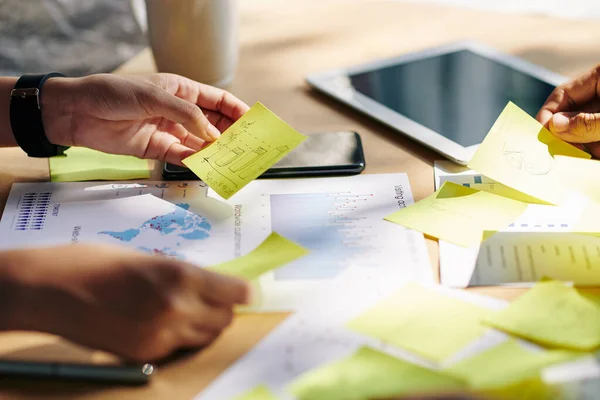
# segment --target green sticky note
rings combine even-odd
[[[482,335],[486,328],[479,323],[490,311],[456,298],[451,297],[415,284],[411,284],[406,286],[394,295],[386,299],[348,323],[347,327],[352,330],[384,341],[391,344],[407,349],[436,362],[441,362],[451,356]]]
[[[229,128],[211,145],[195,154],[183,160],[184,164],[221,196],[227,199],[264,172],[285,156],[307,138],[292,128],[258,101],[237,121]]]
[[[444,371],[465,381],[471,389],[479,390],[496,389],[508,387],[539,377],[542,369],[553,364],[568,361],[580,355],[572,352],[559,350],[543,351],[533,351],[526,348],[514,340],[507,340],[501,344],[460,362],[444,370]]]
[[[254,280],[263,274],[269,271],[284,265],[308,254],[308,250],[274,232],[270,236],[251,252],[241,257],[210,267],[212,271],[228,275],[232,275],[249,280]]]
[[[367,347],[362,347],[349,357],[323,366],[304,374],[291,383],[288,389],[298,400],[360,399],[385,398],[396,396],[445,392],[451,392],[461,389],[464,385],[460,380],[442,373],[415,365]]]
[[[72,147],[66,151],[64,155],[49,158],[49,165],[51,181],[56,182],[91,181],[96,180],[115,180],[146,179],[150,177],[150,172],[147,160],[143,160],[132,156],[115,155],[109,154],[86,148],[78,147]]]
[[[566,201],[569,190],[562,182],[562,178],[556,167],[554,156],[559,155],[582,158],[591,158],[589,154],[559,139],[550,133],[545,127],[524,111],[514,104],[509,102],[496,121],[469,163],[468,167],[496,181],[535,198],[554,204],[560,204]]]
[[[549,346],[575,350],[589,351],[600,347],[600,298],[583,292],[557,281],[545,281],[539,283],[512,303],[504,310],[492,314],[484,321],[489,325],[516,336]]]
[[[447,181],[438,191],[416,203],[400,210],[386,217],[387,220],[444,240],[463,246],[468,247],[480,242],[483,236],[484,231],[496,231],[508,225],[521,215],[527,207],[526,203],[514,200]]]
[[[266,385],[260,385],[252,389],[233,398],[232,400],[277,400],[277,398]]]

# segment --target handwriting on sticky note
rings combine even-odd
[[[481,144],[468,165],[472,169],[492,179],[533,197],[554,204],[560,204],[565,202],[568,191],[561,183],[561,178],[555,169],[554,156],[559,155],[589,159],[590,155],[555,137],[542,125],[513,103],[508,103]]]
[[[228,275],[232,275],[249,280],[256,279],[265,273],[304,256],[308,254],[308,250],[274,232],[255,249],[251,252],[241,257],[210,267],[212,271]]]
[[[480,322],[490,311],[467,302],[440,293],[434,290],[411,284],[406,286],[389,298],[384,300],[347,324],[348,329],[382,340],[386,342],[415,352],[436,362],[440,362],[453,355],[482,334],[485,328],[481,326]],[[442,341],[440,339],[440,332],[444,332]]]
[[[100,180],[115,180],[146,179],[150,177],[150,171],[147,161],[130,156],[108,154],[87,148],[77,147],[72,147],[66,151],[64,155],[49,158],[49,165],[51,180],[53,182],[66,182]]]
[[[444,371],[465,381],[471,389],[482,390],[506,387],[518,384],[525,381],[539,377],[542,368],[557,363],[567,361],[579,356],[579,354],[567,351],[556,350],[552,351],[536,351],[527,349],[516,341],[511,339],[460,362],[444,370]]]
[[[230,197],[250,182],[255,179],[299,145],[306,137],[292,128],[258,101],[254,106],[229,128],[211,145],[186,159],[182,162],[220,195],[226,199]]]
[[[446,181],[438,191],[416,203],[400,210],[388,216],[386,220],[420,231],[428,235],[467,247],[480,242],[484,231],[495,231],[507,226],[526,210],[527,204],[504,197],[481,191]]]
[[[272,392],[266,385],[259,385],[254,388],[247,391],[233,398],[232,400],[277,400],[277,398]]]
[[[298,400],[331,399],[359,399],[386,398],[414,394],[423,394],[458,391],[463,387],[463,382],[440,372],[424,368],[367,347],[362,347],[349,357],[323,366],[304,374],[291,383],[288,389]]]
[[[508,307],[501,311],[490,315],[485,322],[496,328],[517,336],[545,345],[567,349],[587,351],[600,347],[600,298],[589,294],[572,287],[565,286],[562,282],[554,281],[539,282],[530,290],[516,300]]]

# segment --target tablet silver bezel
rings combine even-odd
[[[440,153],[447,158],[459,164],[467,165],[479,144],[465,147],[358,92],[354,90],[349,81],[348,76],[353,74],[367,72],[381,68],[462,50],[468,50],[502,64],[556,86],[566,81],[566,77],[558,74],[514,56],[502,53],[485,45],[470,41],[462,41],[418,52],[407,54],[392,58],[375,61],[355,66],[308,75],[306,79],[307,83],[316,89],[368,115],[415,140],[420,143]]]

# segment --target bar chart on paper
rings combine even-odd
[[[271,210],[273,230],[309,249],[311,253],[302,259],[287,265],[275,272],[275,280],[294,279],[325,279],[337,276],[353,262],[361,261],[363,263],[369,259],[369,254],[376,249],[372,239],[375,233],[372,229],[372,223],[363,212],[369,207],[373,194],[353,194],[348,192],[334,193],[285,194],[271,195]]]

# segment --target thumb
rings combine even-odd
[[[587,143],[600,141],[600,113],[566,112],[561,112],[553,115],[549,125],[549,130],[558,137],[568,142],[575,143]]]

